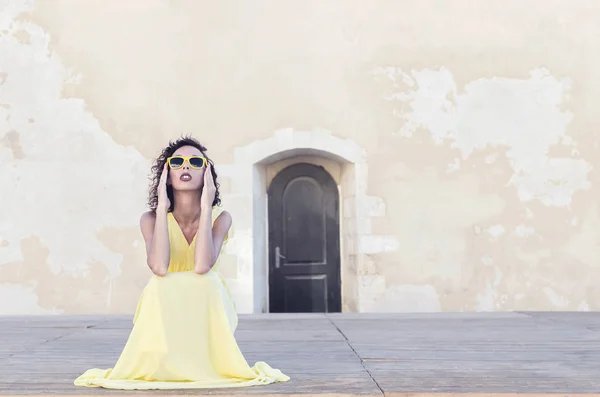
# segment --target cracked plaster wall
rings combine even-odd
[[[251,284],[252,226],[243,216],[253,205],[235,195],[252,195],[251,184],[238,193],[229,171],[237,162],[235,151],[270,139],[289,126],[295,131],[326,131],[339,141],[350,142],[366,153],[357,175],[365,175],[365,208],[346,217],[351,230],[369,230],[358,241],[342,236],[356,249],[341,271],[348,273],[345,310],[366,311],[535,310],[596,310],[600,308],[598,243],[600,239],[598,126],[593,113],[600,98],[600,5],[594,0],[447,2],[407,0],[372,3],[231,1],[129,0],[116,2],[63,0],[52,1],[0,0],[0,313],[131,313],[148,276],[138,221],[144,205],[150,161],[166,141],[191,132],[206,144],[217,165],[223,164],[222,188],[226,206],[235,215],[232,241],[223,257],[222,268],[243,311],[253,311],[246,303]],[[341,165],[322,160],[346,189],[351,183]],[[281,163],[268,167],[268,179]]]

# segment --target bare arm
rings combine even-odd
[[[209,272],[216,262],[226,236],[232,224],[232,219],[230,214],[226,210],[220,214],[212,226],[212,208],[207,206],[207,209],[201,211],[199,227],[196,238],[196,243],[194,255],[195,265],[195,273],[202,274]]]
[[[171,204],[168,196],[166,187],[169,173],[167,164],[165,162],[160,178],[158,188],[158,201],[155,213],[149,212],[144,213],[140,220],[140,226],[146,245],[147,263],[153,273],[159,276],[164,276],[167,272],[170,260],[170,244],[168,232],[168,227],[167,214]]]
[[[170,259],[170,244],[168,232],[167,215],[167,211],[163,209],[158,208],[155,215],[151,212],[147,212],[143,214],[140,220],[140,227],[146,244],[147,264],[154,274],[161,276],[166,275]]]

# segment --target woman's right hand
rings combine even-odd
[[[158,189],[158,200],[157,209],[168,211],[171,204],[167,194],[168,165],[165,163],[159,182]]]

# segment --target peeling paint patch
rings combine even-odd
[[[374,254],[378,253],[395,251],[399,248],[399,244],[397,240],[394,236],[363,235],[360,235],[358,242],[358,253],[363,254]]]
[[[370,299],[361,297],[361,311],[370,312],[437,312],[441,311],[441,306],[440,299],[437,292],[433,286],[429,285],[411,285],[407,284],[388,288],[384,293]]]
[[[600,259],[598,255],[600,248],[600,239],[598,236],[598,230],[600,230],[600,213],[597,206],[592,206],[588,212],[582,214],[581,219],[576,223],[579,227],[578,233],[571,235],[569,240],[559,250],[585,265],[590,267],[590,271],[594,273],[600,268]]]
[[[534,217],[534,215],[532,211],[528,208],[527,208],[525,212],[526,213],[525,216],[526,219],[533,219]]]
[[[505,232],[505,228],[501,225],[496,225],[491,227],[487,230],[489,235],[495,240],[502,236]]]
[[[584,301],[580,303],[577,308],[577,311],[583,311],[585,312],[590,311],[590,308],[587,302],[585,301]]]
[[[498,294],[497,289],[502,279],[502,270],[497,266],[493,266],[494,274],[494,280],[485,282],[485,289],[476,296],[476,311],[494,311],[498,306],[497,298]],[[487,267],[492,267],[494,264],[493,258],[489,255],[485,255],[481,258],[481,262]],[[501,297],[501,301],[506,299],[506,297]]]
[[[6,187],[0,190],[0,201],[7,213],[0,221],[0,232],[4,240],[0,258],[0,264],[24,260],[19,246],[22,239],[35,234],[49,250],[48,263],[53,273],[85,277],[92,263],[99,262],[106,266],[112,278],[120,273],[122,256],[110,250],[96,238],[96,231],[103,227],[124,227],[137,226],[141,212],[145,210],[145,197],[150,163],[134,148],[119,146],[103,131],[83,100],[75,98],[63,98],[61,94],[64,83],[77,83],[78,79],[49,48],[50,38],[42,28],[17,16],[33,9],[33,1],[11,1],[0,16],[0,69],[3,73],[0,102],[9,105],[0,109],[0,185]],[[0,312],[7,310],[7,305],[1,305]]]
[[[461,163],[459,158],[455,158],[454,161],[447,166],[446,171],[448,173],[456,172],[456,171],[460,170]]]
[[[373,196],[367,196],[364,201],[364,209],[360,212],[363,212],[366,216],[371,217],[381,217],[385,216],[386,212],[386,206],[384,201],[382,198]]]
[[[39,305],[39,299],[35,292],[37,282],[32,281],[24,284],[16,284],[4,283],[0,284],[0,302],[8,302],[11,304],[3,304],[1,313],[4,315],[35,315],[60,314],[62,311],[55,309],[51,310],[45,309]]]
[[[497,301],[498,295],[497,289],[502,279],[503,275],[501,270],[497,265],[494,269],[494,280],[486,283],[485,290],[477,296],[476,311],[493,311],[498,308],[499,305]],[[506,297],[500,297],[501,304],[503,300],[506,300]]]
[[[573,113],[559,109],[571,86],[570,79],[557,80],[545,68],[535,69],[530,72],[530,78],[525,80],[498,77],[477,79],[465,85],[463,92],[459,92],[451,72],[447,68],[414,70],[409,73],[395,67],[381,67],[371,71],[374,76],[383,76],[393,82],[395,92],[385,98],[391,101],[399,101],[404,105],[393,113],[404,121],[398,135],[410,138],[418,129],[425,128],[436,145],[448,144],[461,152],[463,159],[467,159],[474,151],[497,146],[507,147],[506,154],[513,170],[509,183],[516,187],[519,199],[525,202],[537,200],[547,206],[565,207],[570,205],[573,193],[590,188],[588,177],[591,167],[589,163],[580,157],[576,149],[578,143],[566,135],[567,126],[573,118]],[[548,157],[549,148],[560,145],[571,148],[571,157]],[[448,166],[454,170],[459,165],[455,162]],[[488,158],[485,163],[491,163],[496,159]]]
[[[526,296],[526,295],[522,293],[519,293],[515,295],[515,300],[518,301],[523,300]]]
[[[522,224],[519,224],[515,229],[515,233],[518,237],[525,238],[530,236],[533,234],[534,230],[532,227],[528,227]]]
[[[551,303],[551,306],[555,308],[566,308],[569,304],[569,302],[565,297],[561,296],[549,287],[544,287],[542,290]]]
[[[25,157],[19,141],[19,136],[17,132],[12,130],[6,133],[0,142],[7,148],[11,150],[14,158],[19,160]]]

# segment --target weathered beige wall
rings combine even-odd
[[[328,139],[327,134],[365,154],[364,163],[354,169],[365,195],[348,194],[344,201],[357,206],[343,241],[350,245],[345,266],[345,310],[378,311],[522,310],[596,310],[600,308],[600,242],[599,135],[595,114],[600,98],[600,3],[595,0],[504,0],[439,2],[434,0],[324,1],[70,0],[36,1],[0,0],[0,313],[131,313],[149,276],[137,220],[145,208],[146,180],[151,159],[166,141],[190,132],[204,142],[222,171],[224,204],[234,214],[233,238],[223,258],[223,268],[243,312],[257,309],[247,299],[264,293],[251,278],[257,279],[252,248],[260,241],[242,215],[252,209],[252,186],[236,181],[239,148],[252,148],[255,141],[270,142],[280,129],[329,132],[307,135],[316,148]],[[322,161],[344,185],[344,166],[330,159]],[[266,166],[266,178],[291,159]]]

